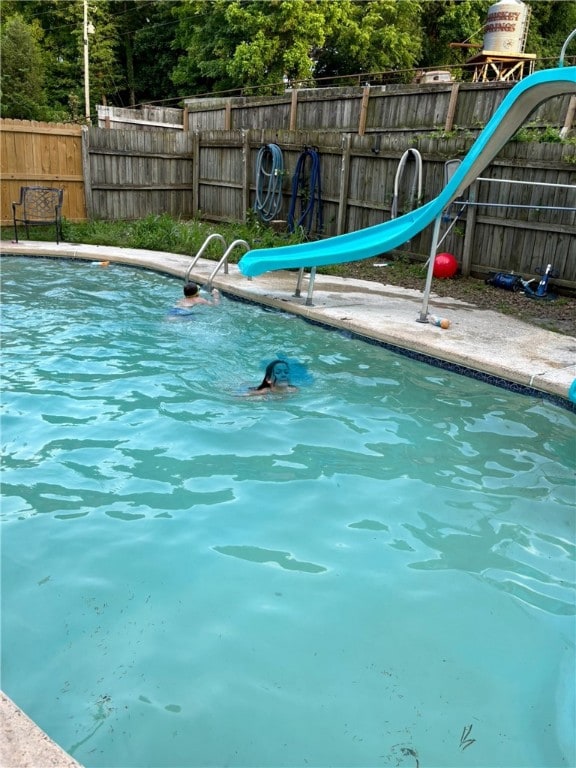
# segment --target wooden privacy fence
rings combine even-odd
[[[182,132],[164,131],[110,131],[91,127],[86,134],[90,196],[87,207],[93,219],[137,219],[152,213],[167,212],[176,217],[224,221],[245,221],[255,199],[257,151],[264,145],[275,143],[282,149],[285,171],[282,205],[277,218],[287,221],[291,198],[291,182],[300,154],[307,147],[317,147],[320,154],[324,229],[321,236],[333,236],[390,220],[394,189],[397,184],[400,213],[435,197],[443,187],[446,161],[463,157],[472,144],[472,138],[444,138],[432,135],[405,136],[398,133],[360,136],[336,132],[263,130]],[[442,245],[460,260],[464,273],[482,274],[502,270],[533,274],[546,261],[552,261],[566,284],[576,282],[576,145],[525,143],[509,143],[483,175],[494,180],[477,182],[468,193],[478,205],[452,204],[446,218],[458,218]],[[410,199],[410,166],[404,182],[395,183],[400,159],[407,148],[417,149],[422,158],[422,200]],[[431,227],[398,249],[408,255],[427,258],[431,244]],[[501,184],[504,179],[514,180],[515,184]],[[442,235],[451,223],[446,220]]]
[[[405,133],[442,129],[446,131],[465,130],[476,136],[513,86],[508,83],[475,84],[454,82],[437,84],[369,86],[348,88],[326,88],[294,90],[282,96],[265,98],[243,97],[192,99],[185,101],[185,112],[182,119],[189,130],[219,130],[269,128],[296,130],[323,130],[327,125],[333,129],[360,135],[390,131]],[[542,126],[560,124],[567,132],[572,127],[576,97],[560,96],[543,103],[531,117],[531,125]]]
[[[88,214],[90,218],[107,220],[140,219],[150,214],[167,213],[174,217],[191,218],[194,214],[194,201],[196,197],[193,184],[195,161],[199,156],[196,134],[164,131],[144,131],[136,130],[114,131],[96,128],[87,128],[84,135],[86,160],[84,170],[86,181]]]
[[[191,217],[193,207],[192,182],[194,164],[192,150],[197,140],[193,134],[176,134],[165,130],[147,131],[137,130],[120,132],[83,127],[15,120],[0,120],[1,223],[5,226],[12,222],[11,202],[18,200],[21,186],[50,186],[64,189],[63,218],[73,222],[95,219],[138,219],[152,213],[166,212],[176,217]]]
[[[117,129],[133,128],[152,129],[161,125],[167,129],[190,131],[247,129],[320,130],[330,129],[361,135],[385,131],[403,133],[442,130],[447,131],[464,130],[475,136],[489,119],[513,85],[507,82],[479,83],[456,82],[440,83],[352,87],[299,89],[287,90],[283,96],[257,97],[205,97],[185,100],[185,109],[152,107],[132,108],[98,107],[98,127]],[[543,103],[531,117],[531,126],[556,125],[566,133],[571,129],[575,116],[576,97],[560,96]]]
[[[151,214],[165,213],[185,219],[195,217],[213,221],[245,221],[254,201],[256,185],[256,156],[261,146],[275,142],[282,150],[285,166],[282,205],[277,218],[287,220],[292,176],[300,153],[307,147],[316,147],[320,154],[324,229],[322,236],[331,236],[388,221],[400,158],[408,148],[417,149],[422,157],[422,200],[410,199],[408,178],[399,183],[399,213],[436,196],[444,185],[445,161],[463,157],[473,142],[471,136],[389,131],[361,135],[339,132],[262,129],[220,131],[110,130],[92,127],[55,133],[51,124],[42,151],[34,143],[41,134],[38,124],[25,125],[17,142],[14,121],[1,121],[2,159],[2,224],[11,222],[10,204],[16,187],[34,183],[65,188],[64,217],[70,220],[93,219],[139,219]],[[470,190],[475,206],[452,205],[446,215],[457,220],[441,248],[455,254],[466,271],[481,275],[493,271],[513,271],[527,275],[551,261],[560,274],[558,285],[576,290],[576,145],[569,144],[509,142],[482,176],[493,181],[478,181]],[[430,227],[400,248],[404,253],[424,259],[428,256],[431,236]],[[54,149],[49,145],[55,135],[61,140]],[[508,178],[523,184],[499,183]]]
[[[291,196],[291,181],[300,153],[307,147],[317,147],[320,153],[324,228],[323,236],[332,236],[361,229],[389,220],[399,162],[406,149],[417,149],[422,158],[422,200],[416,201],[410,196],[411,170],[399,185],[399,213],[434,198],[443,188],[446,161],[464,156],[472,144],[472,139],[441,138],[427,135],[409,137],[393,134],[359,136],[339,133],[265,130],[261,131],[204,131],[199,135],[194,186],[194,214],[216,221],[242,221],[254,200],[256,155],[261,146],[275,142],[282,150],[286,174],[283,190],[283,206],[277,218],[287,220]],[[576,146],[572,144],[522,143],[511,142],[503,149],[481,177],[494,181],[477,181],[464,196],[474,206],[456,202],[448,209],[442,237],[453,219],[457,219],[441,249],[453,252],[462,264],[464,273],[486,274],[492,271],[514,271],[531,275],[546,262],[552,262],[562,277],[557,284],[576,287]],[[431,245],[430,227],[397,250],[413,256],[427,258]],[[504,179],[520,183],[501,183]]]
[[[3,119],[0,123],[0,168],[1,220],[4,225],[12,222],[11,202],[20,200],[20,186],[40,186],[61,188],[65,189],[62,216],[71,221],[82,221],[86,219],[86,211],[82,151],[83,147],[81,126]]]

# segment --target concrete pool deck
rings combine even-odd
[[[83,768],[53,741],[29,718],[16,705],[9,697],[0,692],[0,767],[5,768]]]
[[[306,305],[307,279],[303,283],[301,297],[294,297],[297,272],[278,271],[250,280],[241,275],[236,265],[230,265],[228,275],[220,271],[213,284],[225,293],[298,315],[308,320],[360,335],[427,358],[439,360],[461,369],[500,379],[510,384],[510,389],[526,387],[565,401],[569,408],[568,392],[576,377],[576,338],[537,328],[514,318],[478,308],[471,304],[430,294],[429,312],[450,319],[451,327],[445,330],[429,324],[417,322],[423,299],[422,292],[374,282],[317,275],[311,306]],[[18,708],[14,702],[0,692],[0,765],[4,768],[79,768],[79,764],[56,744]],[[161,252],[61,243],[0,241],[1,256],[55,257],[102,262],[109,269],[118,264],[140,267],[184,278],[191,264],[189,256]],[[206,283],[216,264],[210,260],[200,259],[189,277],[200,283]],[[376,276],[385,281],[383,269]],[[175,287],[175,300],[181,295]]]

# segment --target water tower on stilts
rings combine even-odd
[[[501,0],[489,8],[485,25],[482,51],[467,61],[467,65],[473,68],[473,82],[484,82],[499,81],[516,82],[534,71],[535,54],[524,53],[530,17],[530,7],[519,0]]]

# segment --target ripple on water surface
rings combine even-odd
[[[201,308],[190,323],[168,323],[165,313],[181,292],[180,280],[121,267],[96,269],[87,264],[4,258],[3,263],[3,688],[57,741],[85,765],[112,768],[219,766],[445,766],[553,767],[576,763],[572,728],[574,663],[574,415],[553,405],[423,365],[279,313],[225,299],[220,309]],[[266,363],[280,353],[298,364],[300,391],[293,397],[257,398],[237,396],[260,381]]]

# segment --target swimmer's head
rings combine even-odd
[[[185,297],[190,298],[197,296],[199,292],[199,288],[197,284],[193,282],[188,282],[184,284],[183,291]]]
[[[277,359],[269,363],[266,369],[263,380],[257,388],[259,390],[266,389],[275,386],[288,386],[289,382],[289,367],[286,361],[281,359]]]

